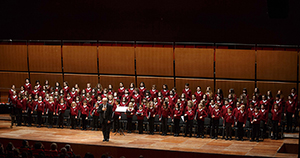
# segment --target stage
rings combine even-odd
[[[172,135],[162,136],[157,134],[153,135],[133,133],[129,134],[125,132],[125,136],[118,134],[111,133],[111,137],[109,142],[102,142],[103,139],[101,131],[89,131],[91,130],[84,131],[77,129],[78,130],[52,128],[52,129],[45,128],[27,127],[23,126],[10,128],[10,121],[0,120],[0,138],[2,142],[12,141],[21,144],[19,140],[24,139],[29,140],[31,144],[30,145],[37,141],[43,142],[46,148],[50,148],[50,143],[55,142],[62,145],[68,143],[72,145],[75,153],[84,156],[81,154],[89,151],[96,155],[102,154],[107,152],[116,158],[123,154],[126,158],[139,155],[144,155],[145,158],[160,155],[161,157],[175,155],[171,157],[180,157],[184,154],[189,154],[189,157],[196,157],[202,155],[209,155],[219,157],[229,157],[256,156],[263,157],[261,156],[272,157],[297,157],[297,154],[277,153],[277,151],[284,143],[293,144],[298,144],[298,139],[288,139],[276,140],[266,139],[262,142],[251,142],[247,140],[242,142],[233,140],[231,141],[226,141],[222,139],[214,140],[216,139],[204,138],[205,139],[197,138],[173,137]]]

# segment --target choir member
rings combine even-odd
[[[199,103],[198,105],[198,109],[196,111],[195,119],[197,120],[198,128],[197,138],[199,138],[201,136],[203,139],[204,137],[204,120],[207,116],[207,111],[206,113],[205,106],[202,104],[204,103]]]

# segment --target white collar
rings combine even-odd
[[[71,97],[67,97],[68,100],[72,98]]]
[[[240,107],[237,107],[237,110],[240,110]]]
[[[12,88],[11,91],[14,91]]]
[[[256,100],[252,100],[253,103],[256,103]]]
[[[262,112],[266,111],[264,110],[266,109],[261,109]]]
[[[140,89],[144,89],[144,87],[140,87]]]
[[[230,102],[233,100],[231,99],[227,100]]]
[[[125,87],[120,87],[120,90],[123,90],[124,88]]]
[[[68,86],[63,87],[66,88],[68,88]]]
[[[216,112],[220,110],[219,109],[215,109]]]
[[[292,104],[292,101],[289,100],[289,103]]]
[[[42,101],[38,101],[38,103],[42,103]]]
[[[193,102],[197,101],[195,100],[197,99],[192,99]]]
[[[232,113],[226,113],[230,116]]]
[[[189,91],[189,88],[186,88],[185,91]]]
[[[59,103],[62,105],[64,105],[64,103]]]
[[[198,94],[202,93],[200,92],[202,91],[197,91]]]
[[[128,96],[128,94],[123,94],[126,96]]]
[[[165,92],[168,90],[163,90]]]
[[[83,105],[84,108],[88,107],[86,106],[88,105]]]
[[[278,101],[280,100],[276,101],[277,105],[280,101]]]
[[[266,103],[268,101],[266,100],[261,100],[264,102],[262,103]]]
[[[92,88],[87,88],[87,90],[90,90]]]
[[[27,83],[25,85],[27,86],[31,83]]]
[[[274,108],[274,112],[277,112],[276,108],[275,110]]]
[[[130,90],[133,90],[135,88],[130,88]]]
[[[155,90],[157,89],[152,89],[153,92],[157,91]]]
[[[229,104],[225,105],[226,108],[230,107],[229,106]]]
[[[136,98],[138,95],[139,94],[135,94]]]
[[[139,109],[139,111],[143,111],[143,109]]]
[[[255,112],[255,115],[258,115],[258,112]]]
[[[244,113],[244,111],[240,110],[241,113]]]

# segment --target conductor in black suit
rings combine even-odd
[[[99,107],[97,112],[100,114],[100,122],[102,125],[102,130],[104,138],[103,141],[107,141],[107,142],[109,141],[109,137],[111,125],[112,111],[112,105],[108,104],[108,100],[107,98],[103,98],[102,102],[103,102]]]

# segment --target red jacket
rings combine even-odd
[[[202,91],[198,92],[197,91],[194,93],[198,102],[200,102],[202,100],[203,96],[203,92]]]
[[[204,117],[205,119],[207,117],[207,113],[206,110],[202,109],[197,109],[196,112],[196,118],[197,120],[201,120],[204,121]],[[199,118],[202,116],[202,119]]]
[[[261,115],[261,120],[265,122],[269,121],[268,120],[268,112],[265,108],[264,112],[262,109],[260,110],[262,117]]]
[[[78,95],[76,91],[75,92],[71,92],[70,95],[73,100],[75,100]]]
[[[90,111],[88,110],[90,109],[89,106],[84,106],[86,107],[83,106],[82,105],[80,110],[82,115],[84,115],[88,116]]]
[[[194,105],[192,109],[194,110],[192,111],[196,111],[198,108],[199,101],[198,103],[197,99],[193,100],[192,98],[191,102],[192,101]]]
[[[69,97],[65,98],[65,102],[66,102],[68,108],[72,106],[71,105],[73,101],[72,97],[68,98]]]
[[[161,110],[161,106],[160,102],[154,102],[154,106],[156,110],[156,114],[159,114],[160,115]]]
[[[70,88],[67,86],[63,88],[65,98],[67,96],[67,92],[68,94],[70,92]]]
[[[239,111],[240,111],[240,108],[236,107],[233,111],[234,117],[237,119]]]
[[[251,123],[253,121],[254,121],[253,124],[260,124],[260,122],[262,118],[262,113],[260,112],[256,112],[258,113],[253,112],[251,117],[250,118]],[[253,120],[256,119],[256,121]]]
[[[230,124],[234,125],[234,115],[232,112],[230,116],[229,113],[226,113],[224,116],[224,119],[225,123],[232,123]]]
[[[99,107],[97,108],[95,107],[90,110],[90,115],[93,116],[99,116],[99,113],[97,112]],[[93,113],[94,113],[94,114],[93,115]]]
[[[267,100],[263,100],[261,101],[260,102],[260,106],[263,105],[264,105],[265,109],[269,111],[269,110],[271,107],[271,103]]]
[[[132,96],[134,91],[134,88],[129,88],[128,91],[130,96]]]
[[[144,98],[146,89],[145,87],[140,87],[139,90],[139,95],[142,97],[140,98]]]
[[[135,101],[136,104],[140,104],[141,103],[141,99],[142,97],[138,94],[133,95],[132,97]]]
[[[135,109],[133,108],[132,109],[129,109],[129,108],[126,110],[131,113],[131,114],[127,115],[127,118],[132,118],[134,114],[135,115]],[[132,115],[131,115],[132,114]]]
[[[27,111],[28,110],[33,111],[34,110],[33,101],[28,101],[26,104]]]
[[[256,108],[252,108],[252,110],[249,106],[248,111],[248,118],[252,118],[252,114],[254,113],[254,109]]]
[[[175,95],[170,96],[172,95],[168,96],[169,100],[172,104],[175,104],[177,101],[177,99]]]
[[[244,123],[245,124],[246,124],[247,118],[247,114],[245,110],[242,114],[241,110],[239,111],[238,112],[237,117],[237,121],[240,122]]]
[[[125,97],[128,103],[130,101],[131,97],[128,93],[128,95],[124,94],[121,99],[121,100]]]
[[[287,112],[295,114],[295,112],[296,106],[294,101],[287,101],[285,104],[285,114]]]
[[[117,96],[119,96],[121,98],[125,93],[125,88],[123,87],[121,88],[119,88],[117,92]]]
[[[233,108],[228,104],[226,107],[226,105],[222,106],[222,116],[224,117],[226,114],[229,108]]]
[[[54,101],[52,102],[48,102],[45,104],[48,112],[55,112],[56,110],[56,105]]]
[[[146,110],[144,109],[140,110],[138,110],[136,111],[136,115],[138,120],[143,120],[146,115]]]
[[[158,90],[154,89],[156,90],[152,90],[151,88],[150,92],[151,96],[151,100],[153,100],[153,98],[157,98]]]
[[[274,100],[274,102],[272,106],[272,109],[274,109],[274,106],[277,102],[278,110],[279,111],[283,112],[282,111],[282,109],[284,105],[284,103],[280,98],[278,101]]]
[[[215,108],[214,104],[212,107],[211,104],[208,108],[208,113],[209,115],[213,115],[213,112]]]
[[[22,109],[23,111],[23,107],[27,104],[23,104],[26,103],[23,99],[17,99],[17,103],[16,106],[18,109]]]
[[[275,121],[279,121],[280,124],[281,122],[281,111],[278,111],[278,109],[275,113],[275,109],[273,109],[271,110],[272,116],[272,120]]]
[[[191,100],[192,93],[190,89],[189,88],[187,89],[183,89],[182,92],[183,93],[186,95],[187,100]]]
[[[42,101],[38,101],[36,105],[36,110],[42,112],[44,112],[45,106],[44,102]]]
[[[66,104],[62,103],[64,104],[60,103],[57,105],[56,113],[59,113],[59,110],[62,114],[65,113],[66,108],[67,108]]]
[[[30,94],[31,94],[32,88],[31,84],[29,82],[28,84],[24,84],[24,87],[25,91],[29,92],[27,93]]]
[[[73,106],[75,107],[70,107],[70,112],[72,116],[78,116],[78,106]]]
[[[155,107],[151,108],[153,109],[147,108],[146,116],[147,118],[150,117],[148,118],[152,117],[154,117],[152,116],[157,114],[157,111]]]
[[[164,98],[168,96],[169,96],[169,90],[161,90],[162,95]]]
[[[212,119],[216,120],[220,119],[222,116],[222,111],[220,109],[216,109],[212,111],[212,117],[213,115],[216,116]]]
[[[176,109],[175,107],[172,111],[173,111],[172,118],[176,119],[180,119],[181,115],[182,117],[183,111],[181,108]],[[175,115],[177,116],[174,116]]]
[[[160,115],[160,117],[167,118],[167,117],[172,115],[172,109],[168,107],[169,108],[164,109],[163,105],[161,108]]]
[[[40,92],[38,90],[34,90],[31,92],[33,97],[36,95],[40,95]]]
[[[230,106],[233,108],[235,108],[235,104],[234,99],[231,99],[228,101]]]
[[[193,110],[189,111],[186,111],[185,113],[187,116],[187,120],[194,120],[195,114]]]

